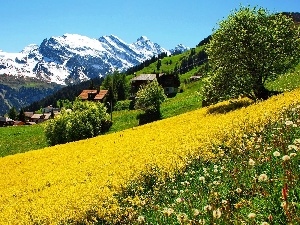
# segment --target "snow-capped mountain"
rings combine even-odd
[[[170,50],[171,54],[179,54],[184,52],[190,49],[190,48],[185,46],[182,44],[177,44],[179,45],[175,46],[175,48]]]
[[[26,47],[19,53],[8,53],[0,51],[0,74],[5,74],[17,76],[34,77],[50,82],[54,82],[60,84],[67,84],[76,83],[96,77],[100,76],[104,76],[108,73],[116,69],[122,71],[139,64],[155,55],[165,52],[170,55],[172,53],[159,45],[150,41],[147,37],[141,36],[135,43],[128,44],[116,36],[112,35],[108,36],[103,36],[98,39],[94,39],[84,36],[76,34],[67,34],[57,37],[52,37],[48,39],[44,39],[40,45],[30,45]]]

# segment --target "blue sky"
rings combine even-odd
[[[260,6],[267,9],[272,12],[300,12],[300,5],[299,0],[216,0],[205,1],[199,0],[83,0],[1,0],[0,9],[1,20],[0,21],[0,50],[7,52],[19,52],[26,46],[30,44],[40,44],[44,39],[53,36],[60,36],[66,33],[78,34],[87,36],[91,38],[98,38],[105,35],[114,34],[123,40],[128,43],[133,43],[138,38],[143,35],[147,36],[150,40],[159,44],[163,47],[169,49],[174,47],[178,44],[183,44],[189,47],[194,47],[204,38],[212,33],[213,28],[217,27],[217,23],[227,17],[233,10],[243,6]]]

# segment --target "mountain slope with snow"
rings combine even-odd
[[[171,52],[161,47],[159,44],[151,42],[147,37],[141,36],[135,43],[128,44],[116,36],[112,35],[108,36],[103,36],[98,39],[94,39],[84,36],[76,34],[67,34],[57,37],[52,37],[48,39],[44,39],[40,45],[30,45],[26,47],[19,53],[7,53],[0,51],[0,74],[4,74],[16,76],[33,77],[49,82],[54,82],[60,84],[67,84],[78,83],[92,78],[104,76],[116,69],[122,71],[139,64],[155,55],[165,52],[170,55]]]

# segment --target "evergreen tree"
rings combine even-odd
[[[24,122],[25,122],[25,113],[23,108],[21,108],[21,109],[18,116],[18,120]]]
[[[16,107],[13,107],[9,109],[8,116],[10,119],[15,120],[17,119],[17,112],[15,108]]]
[[[89,87],[89,90],[94,90],[95,89],[93,79],[91,79]]]
[[[157,61],[157,65],[156,68],[157,66],[157,71],[159,71],[161,66],[161,59],[158,59]]]

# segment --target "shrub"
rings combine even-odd
[[[109,116],[106,112],[106,108],[102,103],[88,102],[83,102],[78,100],[74,102],[72,111],[63,110],[61,114],[57,117],[49,121],[46,125],[45,130],[45,134],[48,141],[50,145],[54,145],[94,137],[109,130],[109,129],[112,124],[109,120]]]
[[[136,99],[135,108],[137,109],[141,109],[145,111],[155,111],[159,112],[161,103],[167,98],[165,94],[164,93],[164,89],[161,87],[156,79],[153,79],[155,80],[148,84],[144,87],[139,90],[136,95]]]
[[[139,90],[136,95],[136,99],[135,108],[143,110],[145,112],[144,115],[139,115],[140,124],[144,124],[145,123],[154,121],[160,118],[160,107],[161,103],[168,97],[164,94],[164,89],[160,86],[156,79],[153,79],[155,80],[148,84],[144,87]]]
[[[131,104],[132,106],[132,100],[122,100],[124,101],[119,101],[115,104],[114,109],[116,111],[126,110],[130,110],[132,108]]]

